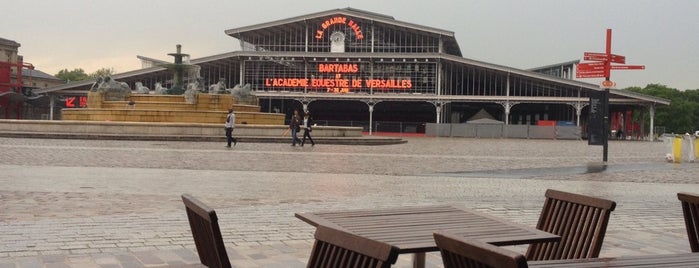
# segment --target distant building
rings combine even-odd
[[[23,56],[19,55],[19,47],[22,45],[16,41],[0,38],[0,118],[29,119],[39,119],[43,117],[47,120],[49,111],[47,109],[49,101],[47,97],[37,96],[33,94],[33,90],[64,84],[64,82],[57,78],[34,68],[32,64],[23,62]]]
[[[249,84],[253,92],[260,100],[262,111],[290,113],[295,109],[312,111],[316,121],[333,125],[348,125],[361,126],[368,130],[414,132],[421,132],[425,123],[462,123],[483,109],[504,124],[534,125],[542,121],[562,121],[584,127],[589,113],[590,92],[600,90],[598,85],[571,80],[576,61],[528,70],[524,70],[470,59],[463,56],[454,32],[397,20],[391,16],[349,8],[342,8],[226,30],[226,34],[239,40],[243,50],[189,60],[200,68],[200,76],[208,86],[223,80],[227,88]],[[610,95],[610,112],[626,114],[630,111],[647,110],[653,118],[656,105],[669,105],[669,100],[612,88]],[[137,81],[152,89],[159,82],[168,87],[173,75],[156,60],[140,56],[145,68],[113,75],[114,79],[125,82],[134,88]],[[38,92],[44,94],[59,94],[63,96],[84,96],[95,80],[89,80],[47,88]],[[194,77],[188,77],[184,83],[193,81]]]

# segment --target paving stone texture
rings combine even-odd
[[[313,242],[314,228],[294,217],[295,212],[304,212],[416,205],[453,204],[467,207],[526,225],[535,226],[544,198],[545,189],[552,188],[615,200],[618,206],[612,215],[601,256],[612,256],[683,252],[689,251],[681,210],[676,193],[682,191],[699,193],[699,163],[668,164],[664,159],[668,147],[660,142],[610,141],[608,164],[602,166],[602,146],[588,146],[586,141],[551,140],[433,138],[408,138],[405,144],[381,146],[324,145],[292,147],[287,144],[241,143],[230,150],[218,142],[69,140],[0,138],[0,268],[61,267],[157,267],[199,263],[180,196],[189,193],[216,209],[229,256],[234,267],[304,267]],[[428,267],[442,267],[438,253],[429,253],[427,259]],[[396,267],[410,267],[411,256],[400,256]],[[526,246],[508,247],[523,252]]]

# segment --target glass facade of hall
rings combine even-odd
[[[243,51],[306,52],[332,52],[330,44],[334,35],[341,35],[345,40],[345,53],[440,53],[440,41],[439,36],[418,31],[408,31],[404,28],[391,27],[381,24],[375,24],[370,21],[346,16],[333,16],[316,19],[310,19],[301,23],[295,23],[273,28],[267,32],[243,35],[241,42]]]
[[[239,33],[243,51],[262,52],[269,56],[243,57],[244,64],[242,82],[251,85],[254,90],[269,91],[326,93],[399,93],[429,94],[447,96],[516,96],[539,97],[585,97],[581,90],[563,84],[514,75],[502,71],[443,59],[439,53],[457,55],[455,51],[447,49],[444,40],[439,34],[341,15],[311,19]],[[323,56],[308,56],[304,53]]]

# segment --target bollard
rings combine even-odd
[[[694,142],[694,137],[690,136],[689,134],[685,134],[682,138],[682,155],[681,159],[685,162],[690,162],[690,163],[695,161]]]
[[[673,151],[673,143],[674,137],[663,135],[665,136],[660,137],[660,139],[663,143],[665,148],[665,160],[668,162],[674,162]]]
[[[680,137],[674,137],[672,141],[672,152],[674,163],[681,163],[682,157],[681,158],[682,150],[682,138]]]

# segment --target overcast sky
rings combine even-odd
[[[392,16],[397,20],[453,31],[465,58],[525,69],[573,60],[582,60],[583,52],[604,52],[606,28],[612,28],[612,53],[626,56],[627,64],[647,65],[643,71],[612,71],[612,78],[620,88],[658,83],[679,89],[699,89],[699,1],[695,0],[599,0],[571,1],[556,0],[500,1],[496,0],[404,1],[347,0],[303,1],[260,0],[254,1],[208,0],[193,1],[177,0],[54,0],[6,1],[2,4],[3,13],[0,17],[0,37],[21,43],[20,56],[40,70],[53,75],[62,69],[83,68],[88,74],[100,68],[113,68],[119,73],[140,68],[139,55],[170,61],[176,44],[182,44],[184,52],[196,58],[239,50],[238,40],[224,34],[225,30],[339,8],[350,7]],[[591,83],[599,83],[601,79],[583,79]]]

